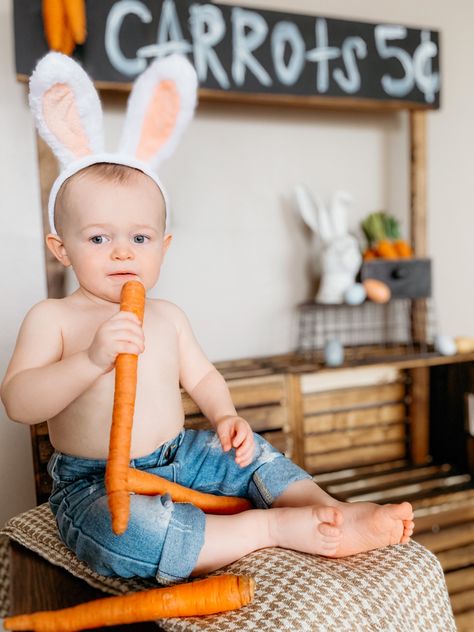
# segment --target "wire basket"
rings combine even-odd
[[[371,362],[387,359],[405,359],[409,356],[426,356],[435,353],[434,348],[435,326],[434,310],[430,299],[393,299],[385,304],[379,304],[369,301],[353,306],[345,304],[321,304],[313,302],[304,303],[298,306],[298,340],[297,353],[303,355],[308,359],[324,364],[325,360],[324,350],[326,343],[335,339],[344,347],[344,364]]]

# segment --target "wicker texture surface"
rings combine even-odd
[[[343,559],[333,560],[278,548],[266,549],[251,554],[215,573],[249,574],[256,579],[255,602],[238,611],[213,616],[164,619],[159,622],[162,629],[181,632],[274,631],[311,632],[362,631],[385,632],[402,630],[451,632],[456,630],[442,569],[436,557],[415,541],[407,545],[398,545]],[[46,503],[9,520],[0,533],[0,617],[8,613],[8,543],[10,538],[104,592],[116,594],[156,587],[155,581],[104,577],[91,570],[63,545],[59,538],[54,518]]]

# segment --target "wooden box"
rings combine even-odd
[[[360,280],[363,281],[370,278],[380,280],[390,287],[393,298],[408,298],[412,299],[427,298],[431,296],[431,260],[427,258],[418,258],[416,259],[376,260],[365,261],[362,265],[360,272]]]

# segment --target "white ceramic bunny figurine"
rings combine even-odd
[[[330,304],[344,303],[344,294],[354,285],[356,276],[362,263],[362,258],[357,240],[348,231],[348,215],[349,209],[352,204],[352,198],[349,194],[338,190],[334,195],[328,210],[319,196],[312,196],[304,185],[298,183],[294,190],[298,209],[305,222],[313,232],[317,242],[321,277],[319,289],[316,296],[316,301],[321,303]]]

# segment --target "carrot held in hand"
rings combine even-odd
[[[6,630],[32,630],[36,632],[71,632],[86,629],[148,621],[159,618],[207,615],[237,609],[251,602],[254,595],[254,579],[248,576],[220,575],[171,587],[154,589],[123,595],[95,600],[73,607],[55,611],[46,611],[10,617],[3,622]]]
[[[160,476],[132,468],[128,469],[128,490],[137,494],[152,495],[162,495],[169,493],[174,502],[188,502],[203,510],[205,513],[223,515],[227,515],[239,513],[254,508],[249,500],[239,497],[220,496],[201,492],[191,489],[170,481]]]
[[[112,528],[115,534],[119,535],[125,532],[128,524],[130,508],[130,503],[127,478],[130,458],[131,436],[135,403],[138,355],[125,353],[117,355],[115,373],[115,389],[108,459],[106,468],[105,481],[112,521]],[[145,296],[145,288],[139,281],[129,281],[122,287],[120,310],[135,313],[142,323],[144,314]]]

